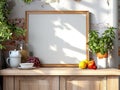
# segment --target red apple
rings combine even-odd
[[[88,62],[88,67],[89,69],[93,69],[93,66],[95,66],[95,62],[96,61],[92,60]]]
[[[91,68],[96,69],[97,69],[97,66],[95,65]]]
[[[97,67],[94,60],[92,60],[88,62],[88,69],[97,69]]]

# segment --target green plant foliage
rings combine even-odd
[[[101,36],[99,36],[99,32],[95,30],[90,31],[89,34],[89,39],[88,43],[90,51],[94,52],[92,53],[96,53],[100,52],[102,54],[107,53],[105,52],[109,52],[108,51],[113,49],[113,39],[115,39],[115,32],[113,31],[117,28],[112,27],[108,27],[107,31],[106,29],[104,33],[103,32]]]
[[[0,49],[3,49],[4,47],[2,43],[5,41],[12,39],[12,34],[14,33],[16,35],[20,36],[24,34],[25,32],[25,30],[21,28],[19,28],[14,25],[9,23],[8,20],[8,16],[10,12],[8,5],[8,4],[7,0],[0,0]]]
[[[23,0],[25,3],[29,4],[34,0]]]

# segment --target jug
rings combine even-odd
[[[9,56],[6,60],[6,62],[10,67],[15,68],[19,66],[19,63],[21,63],[21,56],[20,51],[14,50],[10,51],[9,52]]]
[[[20,51],[16,50],[12,50],[10,51],[9,52],[9,57],[21,57],[21,55]]]

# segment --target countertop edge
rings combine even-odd
[[[109,75],[114,76],[119,76],[120,74],[120,70],[116,68],[108,69],[97,69],[95,70],[91,69],[87,69],[71,68],[38,68],[26,70],[24,70],[16,68],[6,68],[8,69],[4,69],[0,70],[0,75],[3,76],[36,76],[45,75],[56,76],[54,75],[61,76],[79,76],[77,75],[82,76],[111,76]]]

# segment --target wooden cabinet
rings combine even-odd
[[[90,76],[86,77],[85,75],[85,77],[81,76],[83,77],[77,76],[14,76],[16,77],[11,77],[11,80],[10,77],[4,77],[7,79],[4,79],[6,83],[4,83],[4,85],[6,84],[6,88],[5,86],[4,90],[106,90],[106,77],[102,76],[103,77],[94,77]]]
[[[10,69],[0,70],[0,74],[3,75],[3,84],[4,90],[119,90],[119,80],[120,70],[114,69],[107,69],[89,70],[80,70],[76,68],[40,68],[42,69],[24,70],[14,69]]]
[[[60,80],[60,90],[106,90],[106,77],[89,77],[91,76],[86,77],[82,76],[83,77],[76,76],[68,77],[64,76],[66,77],[61,77]]]

